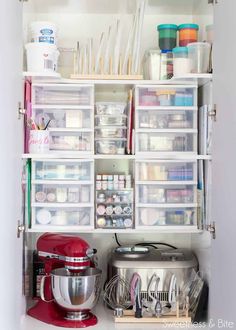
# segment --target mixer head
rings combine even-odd
[[[38,238],[37,244],[37,248],[39,257],[45,262],[45,268],[49,267],[49,271],[51,267],[52,268],[64,267],[72,271],[79,272],[84,269],[91,266],[91,259],[96,252],[96,250],[91,249],[87,242],[81,238],[77,236],[46,233]]]

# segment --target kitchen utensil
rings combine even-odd
[[[54,299],[61,308],[66,309],[67,313],[65,319],[70,320],[78,320],[85,319],[89,317],[89,313],[87,311],[92,309],[96,304],[100,293],[101,273],[102,273],[100,269],[92,268],[88,268],[78,274],[64,268],[57,268],[52,271],[50,275],[51,279],[52,290]],[[43,281],[42,279],[41,296],[42,300],[46,301],[43,291],[44,291],[44,288],[45,276]]]
[[[141,278],[139,274],[138,273],[134,273],[131,280],[130,285],[130,289],[131,303],[135,312],[135,317],[137,318],[141,318],[142,316],[142,312],[141,293]]]
[[[172,274],[170,284],[168,296],[168,301],[171,307],[171,310],[175,311],[176,309],[176,282],[177,280],[175,274]]]
[[[160,316],[162,313],[162,308],[161,303],[159,299],[158,290],[159,283],[160,281],[160,277],[155,273],[154,272],[148,284],[148,286],[147,290],[148,296],[151,301],[146,303],[149,307],[149,308],[153,315],[158,316]],[[154,297],[153,294],[151,292],[153,286],[154,284]]]
[[[104,295],[103,298],[106,304],[114,310],[118,308],[127,309],[130,305],[130,295],[129,282],[125,281],[121,276],[117,275],[115,275],[106,283],[104,291]]]

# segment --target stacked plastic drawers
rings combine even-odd
[[[140,86],[136,88],[136,105],[135,109],[136,113],[136,144],[136,169],[135,173],[136,181],[135,197],[136,203],[136,228],[152,228],[188,227],[193,226],[197,229],[197,116],[197,90],[195,85],[160,85],[158,86]]]
[[[107,154],[112,155],[121,154],[125,154],[126,147],[127,141],[127,122],[126,103],[110,102],[98,102],[95,106],[95,112],[96,110],[95,119],[95,148],[96,154]]]

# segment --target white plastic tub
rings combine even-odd
[[[29,43],[24,47],[26,48],[27,56],[27,71],[36,72],[56,72],[57,70],[57,64],[59,55],[59,51],[57,49],[55,45],[46,44],[42,43]]]
[[[57,39],[57,29],[55,24],[50,22],[38,21],[34,21],[36,22],[32,22],[30,26],[31,38],[31,42],[38,43],[44,43],[49,44],[56,45]]]

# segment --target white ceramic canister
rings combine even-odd
[[[50,22],[42,21],[34,21],[36,22],[32,22],[30,26],[31,38],[31,42],[38,43],[46,43],[55,45],[57,42],[57,28],[55,24]]]
[[[48,153],[49,151],[49,131],[45,130],[32,130],[30,131],[29,144],[29,153],[33,154],[44,153]]]
[[[27,71],[36,72],[56,72],[57,70],[57,66],[59,54],[60,54],[55,45],[52,45],[44,43],[29,43],[24,47],[26,48],[27,58]]]

